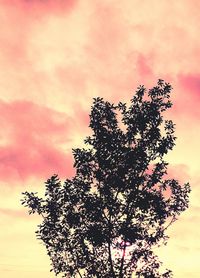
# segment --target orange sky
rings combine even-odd
[[[7,278],[15,277],[26,278],[40,277],[45,278],[55,277],[49,271],[49,260],[41,243],[36,240],[34,232],[40,221],[39,217],[28,216],[25,209],[20,205],[21,192],[26,190],[42,192],[45,180],[53,174],[58,173],[62,179],[73,176],[71,148],[80,146],[84,138],[88,133],[89,114],[93,96],[99,96],[114,102],[129,101],[139,83],[149,87],[156,84],[158,77],[171,83],[174,89],[172,98],[174,103],[170,116],[177,123],[176,132],[178,139],[175,149],[168,157],[173,174],[183,182],[190,181],[192,188],[189,210],[182,215],[169,231],[171,237],[167,246],[159,250],[165,266],[173,269],[175,278],[200,278],[199,254],[200,246],[200,232],[198,228],[200,221],[199,159],[200,155],[199,141],[200,129],[200,69],[199,65],[200,49],[200,19],[199,15],[200,0],[170,0],[166,1],[154,0],[128,0],[124,1],[114,0],[56,0],[0,0],[0,128],[0,219],[1,223],[0,236],[0,277]]]

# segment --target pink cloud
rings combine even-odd
[[[179,76],[179,81],[181,88],[186,90],[188,94],[189,97],[187,98],[194,99],[192,100],[196,101],[200,100],[200,74],[196,73],[192,74],[182,75]]]
[[[63,81],[54,77],[54,72],[50,74],[44,70],[38,69],[34,62],[34,61],[41,65],[42,63],[40,56],[45,56],[32,46],[32,42],[37,42],[37,38],[35,38],[35,27],[44,33],[42,36],[42,40],[46,42],[48,36],[44,35],[46,31],[46,22],[55,20],[59,21],[60,16],[66,18],[68,17],[75,8],[78,1],[76,0],[61,0],[55,1],[51,0],[47,1],[37,0],[30,1],[26,0],[17,0],[9,1],[2,1],[0,8],[2,26],[6,26],[6,28],[2,28],[0,32],[0,59],[1,75],[0,79],[2,95],[3,99],[25,99],[40,103],[46,104],[47,99],[49,95],[49,90],[66,92],[66,85],[67,81],[65,79],[65,84],[58,84]],[[53,50],[53,54],[57,55],[57,50]],[[46,54],[46,49],[42,48],[42,49]]]
[[[7,0],[9,1],[4,1],[4,7],[12,10],[16,10],[19,9],[27,13],[24,15],[29,15],[30,17],[31,13],[34,16],[50,13],[57,14],[57,15],[65,13],[66,11],[68,12],[72,10],[77,2],[77,0],[65,0],[67,1],[59,0],[56,1],[52,0],[44,0],[46,1],[40,0]]]
[[[174,5],[172,11],[172,22],[167,20],[161,29],[156,22],[162,21],[165,8],[164,4],[156,6],[156,12],[147,17],[144,9],[146,4],[141,5],[136,12],[129,8],[133,5],[127,2],[125,5],[103,2],[87,4],[82,4],[78,1],[19,1],[4,1],[1,8],[5,15],[3,22],[8,27],[6,31],[0,30],[2,61],[2,74],[4,78],[0,81],[2,85],[3,97],[9,99],[26,99],[64,111],[65,106],[72,108],[74,114],[72,120],[75,126],[66,129],[66,123],[70,124],[68,119],[62,124],[51,124],[57,120],[47,117],[48,111],[42,112],[39,105],[32,110],[31,102],[20,102],[16,105],[12,101],[7,117],[8,123],[15,123],[14,133],[12,125],[2,121],[1,125],[8,126],[4,129],[10,139],[2,147],[3,160],[9,155],[6,146],[12,150],[12,159],[18,161],[20,147],[16,147],[15,143],[22,144],[25,151],[29,148],[23,142],[30,142],[39,153],[49,153],[49,164],[52,156],[57,162],[63,154],[59,146],[69,139],[68,130],[72,128],[74,134],[75,128],[84,133],[82,128],[88,125],[89,104],[94,96],[102,96],[106,99],[116,102],[120,100],[130,100],[138,84],[155,85],[157,79],[167,77],[167,81],[176,79],[171,74],[177,72],[178,63],[172,63],[174,57],[169,60],[170,54],[177,55],[179,61],[186,61],[192,52],[191,45],[186,50],[180,49],[181,44],[189,39],[189,32],[185,26],[180,27],[176,18],[177,11]],[[189,111],[185,106],[184,101],[189,94],[184,88],[184,98],[175,91],[177,97],[172,114],[182,115],[186,110],[191,116],[192,104]],[[51,26],[56,26],[58,32],[52,35]],[[64,20],[61,15],[69,15],[69,22]],[[29,117],[32,113],[36,116],[35,123]],[[14,165],[6,159],[7,163],[2,167]],[[43,170],[46,162],[43,160],[41,166]],[[181,19],[185,19],[185,15],[180,13]],[[46,134],[51,130],[50,139]],[[176,35],[182,39],[175,41]],[[29,133],[23,131],[29,128],[31,122]],[[84,103],[85,109],[80,109],[83,105],[79,103]],[[78,14],[80,18],[70,16]],[[10,117],[15,112],[15,118]],[[83,8],[82,15],[79,7]],[[63,37],[71,39],[65,41]],[[157,36],[163,39],[158,41]],[[20,173],[14,171],[16,176]],[[48,143],[43,146],[43,141]],[[74,9],[77,13],[71,13]],[[172,84],[174,88],[178,84]],[[66,34],[62,33],[66,29]]]
[[[149,58],[141,54],[138,55],[137,63],[138,71],[139,75],[143,77],[144,81],[145,80],[149,77],[151,77],[153,72],[151,66],[149,64],[151,61],[151,59],[147,59]],[[152,57],[149,57],[150,58]]]
[[[72,155],[62,149],[62,144],[71,144],[72,137],[77,128],[78,132],[82,132],[88,119],[83,112],[79,111],[83,115],[78,126],[74,125],[73,119],[65,114],[53,110],[49,108],[40,106],[30,102],[24,101],[16,101],[11,103],[7,103],[0,101],[0,108],[1,113],[0,118],[1,125],[0,136],[0,180],[6,180],[19,179],[23,180],[32,176],[47,177],[55,173],[56,173],[63,177],[74,175]]]
[[[199,108],[200,94],[200,76],[197,72],[193,74],[179,74],[177,77],[177,81],[173,87],[174,87],[174,91],[172,95],[174,101],[172,102],[174,103],[172,111],[171,111],[178,121],[179,119],[180,121],[180,126],[183,122],[183,120],[189,122],[193,125],[194,121],[191,122],[191,119],[195,119],[195,123],[199,121],[200,112]]]
[[[2,24],[8,28],[2,28],[0,32],[0,38],[1,46],[0,50],[9,57],[14,64],[19,64],[25,62],[26,53],[27,39],[31,34],[34,24],[42,22],[45,16],[48,17],[53,16],[57,17],[61,15],[68,15],[76,6],[77,0],[65,0],[67,1],[59,0],[55,1],[51,0],[10,0],[6,1],[1,1],[1,8],[0,6]]]
[[[4,147],[0,148],[0,172],[1,180],[5,180],[10,181],[17,179],[23,181],[28,178],[33,177],[42,177],[45,179],[54,174],[58,174],[61,178],[65,178],[73,175],[74,172],[72,167],[73,163],[72,157],[68,154],[63,153],[54,147],[46,147],[45,142],[38,144],[33,145],[31,141],[27,141],[23,143],[27,145],[25,147],[17,145]]]
[[[69,105],[79,95],[78,101],[90,102],[92,97],[99,95],[113,101],[130,99],[132,92],[139,84],[154,85],[157,79],[167,77],[167,81],[172,78],[172,74],[176,74],[173,61],[176,57],[168,58],[173,54],[178,56],[178,62],[176,66],[190,56],[192,50],[188,48],[186,53],[182,50],[177,52],[181,45],[189,40],[188,30],[181,28],[176,20],[176,6],[172,10],[172,21],[163,22],[163,28],[159,29],[159,25],[154,26],[153,22],[162,20],[165,9],[165,4],[156,6],[156,13],[148,16],[153,20],[149,22],[145,12],[146,3],[138,7],[138,13],[131,9],[132,4],[128,2],[123,5],[104,2],[81,3],[81,1],[62,1],[17,0],[13,1],[4,1],[1,9],[3,15],[3,24],[9,28],[0,31],[2,76],[0,81],[2,85],[3,97],[7,99],[27,99],[39,103],[47,104],[58,109],[63,105]],[[59,98],[53,98],[54,92],[58,92]],[[158,42],[157,37],[163,38]],[[181,20],[185,15],[181,13]],[[176,36],[182,40],[175,40]],[[167,46],[171,46],[173,41],[173,48]]]

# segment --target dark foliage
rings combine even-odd
[[[37,212],[44,218],[37,232],[38,238],[42,240],[47,248],[47,252],[51,259],[53,269],[56,275],[60,273],[65,277],[91,277],[114,278],[130,277],[134,272],[137,277],[172,277],[172,272],[168,270],[160,274],[160,267],[161,263],[151,247],[159,246],[167,241],[168,237],[166,233],[167,228],[176,220],[178,215],[188,207],[188,197],[190,190],[189,184],[179,185],[178,181],[167,176],[167,164],[162,157],[175,146],[174,125],[171,120],[163,120],[163,112],[172,106],[170,99],[171,86],[160,79],[157,86],[147,91],[142,85],[137,89],[129,107],[124,103],[120,103],[116,106],[100,98],[94,99],[90,117],[90,126],[93,132],[85,141],[86,146],[83,150],[78,148],[73,150],[75,162],[76,174],[71,180],[67,179],[63,185],[55,174],[46,183],[46,191],[44,199],[37,197],[37,194],[25,192],[22,204],[29,208],[29,214]]]

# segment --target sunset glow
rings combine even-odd
[[[90,109],[93,97],[102,97],[111,102],[129,101],[138,85],[143,84],[148,88],[154,86],[160,77],[173,86],[172,100],[174,104],[167,116],[175,122],[177,139],[175,148],[168,156],[170,174],[182,182],[190,182],[192,189],[189,209],[181,215],[180,220],[174,223],[167,233],[171,236],[167,245],[157,251],[166,268],[172,269],[175,278],[200,278],[199,256],[200,244],[200,232],[198,228],[200,221],[200,176],[199,172],[200,158],[199,140],[200,136],[200,68],[199,64],[200,50],[200,19],[199,15],[200,1],[196,0],[166,1],[153,0],[149,1],[129,0],[125,1],[113,0],[92,1],[76,0],[0,0],[0,16],[1,20],[0,37],[0,177],[0,219],[1,223],[0,238],[0,277],[5,278],[17,277],[24,278],[46,278],[55,277],[50,271],[50,262],[44,246],[36,238],[34,233],[41,220],[39,216],[29,216],[20,203],[21,191],[43,192],[45,180],[55,173],[63,180],[72,177],[74,173],[71,149],[83,145],[83,140],[90,132],[88,127]]]

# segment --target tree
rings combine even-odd
[[[159,272],[161,263],[152,248],[167,242],[166,230],[188,206],[189,184],[180,185],[177,180],[169,178],[167,171],[168,164],[164,159],[164,155],[174,147],[176,138],[174,134],[175,126],[172,121],[163,119],[163,113],[172,106],[170,99],[171,85],[160,79],[156,86],[148,91],[143,86],[139,86],[128,107],[124,102],[114,105],[98,97],[94,100],[90,117],[90,126],[93,134],[85,139],[86,148],[73,149],[76,173],[72,179],[67,179],[63,185],[56,174],[46,181],[45,198],[39,198],[36,193],[25,192],[22,204],[29,208],[29,213],[37,213],[43,217],[43,222],[38,227],[37,236],[45,245],[52,262],[52,267],[56,275],[60,273],[65,277],[87,277],[120,278],[131,277],[134,272],[137,277],[172,277],[172,273],[169,269],[163,273]]]

